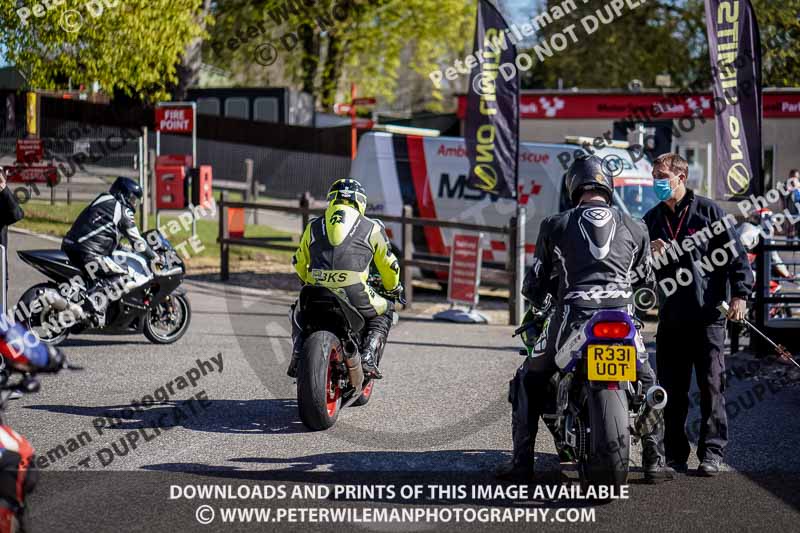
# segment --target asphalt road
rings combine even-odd
[[[510,407],[506,401],[507,382],[521,361],[509,326],[470,326],[436,323],[425,317],[406,316],[392,332],[382,367],[384,374],[368,406],[346,409],[332,431],[309,433],[298,420],[293,381],[284,376],[290,350],[288,314],[291,295],[189,280],[188,285],[194,316],[187,335],[173,346],[155,346],[142,337],[87,335],[69,339],[63,346],[71,362],[85,368],[42,378],[42,392],[12,402],[4,415],[5,422],[27,438],[48,461],[28,512],[32,531],[80,530],[107,531],[197,530],[197,506],[210,503],[218,518],[207,530],[220,529],[220,506],[263,507],[276,511],[300,507],[406,509],[548,509],[593,505],[582,501],[466,498],[450,495],[404,499],[353,493],[348,501],[333,497],[267,500],[171,499],[174,485],[213,483],[232,486],[336,487],[343,484],[400,485],[493,485],[490,469],[507,458],[510,445]],[[650,529],[680,531],[691,529],[794,530],[800,518],[800,462],[795,451],[800,388],[765,388],[765,382],[744,377],[731,380],[727,399],[740,407],[730,421],[729,472],[711,480],[689,475],[660,486],[641,485],[641,473],[634,468],[628,499],[596,507],[595,523],[582,526],[603,530]],[[10,301],[43,277],[16,259],[16,249],[55,248],[58,243],[11,233]],[[354,528],[381,531],[459,529],[487,530],[489,524],[448,521],[441,517],[438,523],[390,524],[352,524]],[[541,483],[560,481],[553,445],[542,427],[539,438]],[[289,522],[271,525],[277,530],[334,530],[342,525]],[[138,411],[130,407],[148,395],[167,400]],[[225,529],[247,531],[264,525],[226,524]],[[519,521],[496,526],[518,530],[531,525]],[[564,528],[563,524],[545,523],[544,528]]]

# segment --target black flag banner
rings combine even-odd
[[[758,25],[750,0],[706,0],[705,9],[711,63],[716,114],[716,139],[717,147],[716,190],[719,200],[763,193],[762,154],[762,106],[761,47]]]
[[[470,169],[467,182],[467,186],[503,197],[516,198],[518,154],[519,100],[519,76],[515,73],[509,80],[501,75],[499,68],[504,63],[514,64],[516,57],[516,48],[507,35],[508,26],[500,12],[488,0],[479,0],[474,43],[475,54],[479,59],[479,65],[471,70],[465,122],[465,140]]]

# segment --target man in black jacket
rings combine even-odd
[[[4,173],[0,169],[0,244],[7,247],[7,227],[19,221],[24,217],[24,213],[20,207],[14,194],[7,185]]]
[[[556,370],[555,356],[574,329],[586,323],[598,309],[622,309],[632,313],[633,280],[637,286],[654,282],[650,261],[649,239],[644,225],[611,206],[614,179],[605,172],[602,161],[598,157],[582,155],[576,158],[566,173],[566,186],[574,208],[547,218],[542,222],[537,242],[534,263],[526,275],[521,293],[539,310],[548,307],[551,297],[556,301],[546,327],[531,355],[518,369],[510,384],[509,397],[512,407],[513,456],[511,462],[496,469],[497,476],[504,479],[526,479],[533,474],[534,448],[539,419],[548,400],[548,381]],[[674,473],[665,465],[661,443],[661,428],[659,424],[655,432],[643,438],[643,468],[646,481],[654,482],[672,479]],[[637,376],[645,391],[655,384],[655,373],[651,369],[643,341],[637,352]]]
[[[127,275],[127,271],[115,262],[112,255],[123,237],[127,238],[134,250],[152,261],[158,257],[151,249],[138,230],[134,218],[137,201],[142,200],[143,192],[138,183],[130,178],[118,177],[107,193],[101,194],[82,211],[62,241],[62,249],[74,265],[81,269],[88,282],[96,281],[89,291],[87,302],[92,308],[86,311],[92,311],[100,326],[104,325],[104,307],[101,300],[94,297],[105,287],[112,285]]]
[[[724,393],[725,385],[724,370],[725,318],[718,309],[719,303],[730,301],[729,319],[740,320],[746,316],[746,299],[750,295],[753,279],[746,255],[733,228],[735,220],[710,199],[698,195],[686,188],[688,162],[676,154],[668,153],[657,158],[653,166],[654,186],[661,203],[652,208],[644,217],[650,236],[659,288],[659,322],[656,340],[658,379],[668,394],[669,400],[665,410],[665,450],[668,464],[678,471],[686,471],[690,448],[685,428],[689,405],[688,398],[692,372],[694,368],[700,393],[701,414],[697,455],[700,461],[698,473],[704,476],[714,476],[720,471],[728,436]]]

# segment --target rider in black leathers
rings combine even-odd
[[[127,272],[114,261],[112,254],[118,247],[122,237],[127,238],[134,250],[143,255],[149,260],[156,260],[158,256],[154,253],[140,233],[134,219],[137,201],[141,200],[143,195],[141,186],[134,180],[124,177],[118,177],[112,185],[108,192],[100,195],[82,211],[63,240],[61,247],[73,265],[81,269],[90,287],[87,302],[92,308],[86,310],[94,313],[101,325],[104,319],[104,308],[98,308],[98,300],[92,297],[106,286],[110,286],[125,276]]]
[[[519,368],[510,383],[509,400],[512,404],[513,457],[511,461],[496,470],[498,477],[510,479],[529,478],[533,474],[534,448],[539,418],[547,402],[548,380],[557,369],[554,359],[558,350],[574,328],[586,322],[597,309],[626,309],[632,314],[632,280],[638,285],[654,283],[648,234],[644,226],[627,215],[610,206],[613,193],[613,179],[605,172],[602,161],[595,156],[579,156],[567,171],[566,184],[574,208],[547,218],[542,222],[536,247],[534,263],[525,278],[522,293],[536,309],[543,310],[549,307],[552,295],[555,301],[547,328],[530,357]],[[648,481],[671,479],[674,472],[664,464],[662,439],[663,427],[659,426],[655,433],[643,439],[643,458],[645,477]],[[646,361],[638,375],[644,391],[655,384],[655,373]]]

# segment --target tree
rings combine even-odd
[[[606,17],[607,0],[590,0],[579,4],[579,8],[564,15],[541,28],[537,41],[550,43],[554,35],[564,32],[569,25],[575,25],[576,43],[570,39],[566,49],[556,52],[542,62],[536,62],[527,84],[550,88],[556,87],[560,80],[565,87],[600,88],[624,88],[634,79],[642,80],[647,85],[652,86],[656,75],[667,72],[679,84],[690,82],[704,60],[708,70],[708,59],[697,57],[695,53],[697,43],[690,38],[700,29],[695,11],[668,5],[648,3],[634,9],[626,8],[621,17],[608,24],[602,24],[590,35],[580,22],[587,16],[596,15],[599,9]],[[560,1],[548,0],[541,11],[553,14]],[[528,50],[532,57],[537,57],[534,50]],[[691,0],[696,4],[702,6],[702,2]]]
[[[265,0],[258,2],[230,2],[219,5],[214,13],[216,22],[204,54],[207,62],[233,71],[237,80],[252,79],[251,73],[270,81],[283,78],[315,96],[322,109],[330,109],[338,93],[346,91],[351,81],[359,85],[359,94],[370,94],[390,103],[403,96],[404,87],[399,82],[401,74],[407,70],[427,79],[429,72],[438,68],[438,63],[453,54],[463,55],[471,44],[476,5],[475,0],[330,0],[305,1],[293,0]],[[279,55],[271,65],[259,66],[258,50],[272,44]],[[436,106],[442,96],[426,90],[417,104]]]
[[[786,87],[795,87],[800,86],[800,71],[797,60],[800,55],[800,0],[783,0],[779,3],[772,0],[753,0],[753,6],[760,26],[763,58],[763,78],[765,86]]]
[[[202,30],[202,33],[198,33],[187,45],[182,56],[180,64],[177,69],[177,85],[172,93],[175,100],[184,100],[185,98],[187,89],[198,84],[199,78],[199,74],[202,64],[202,37],[207,35],[206,29],[208,24],[212,23],[214,19],[210,16],[211,4],[211,0],[202,0],[201,8],[195,12],[194,19],[195,24]]]
[[[16,65],[32,87],[53,90],[66,88],[67,84],[91,86],[96,80],[108,95],[118,91],[143,100],[154,101],[169,98],[168,88],[178,84],[177,70],[188,45],[204,33],[195,16],[203,0],[92,0],[75,4],[49,2],[43,14],[33,9],[35,5],[46,6],[33,1],[23,2],[27,7],[18,8],[15,0],[0,0],[0,41],[7,51],[7,61]]]
[[[539,40],[547,41],[570,24],[576,24],[579,41],[535,66],[524,80],[527,87],[554,88],[561,79],[566,87],[623,88],[633,79],[641,79],[646,86],[654,86],[655,75],[669,73],[675,85],[704,89],[711,84],[711,75],[703,0],[693,0],[649,2],[637,8],[628,10],[611,24],[602,25],[591,36],[582,30],[580,19],[606,7],[608,0],[588,0],[576,10],[542,28]],[[796,59],[800,53],[800,0],[773,1],[769,0],[752,0],[761,29],[763,58],[763,77],[765,86],[800,86],[800,73]],[[547,0],[541,12],[548,12],[563,3],[555,0]]]

